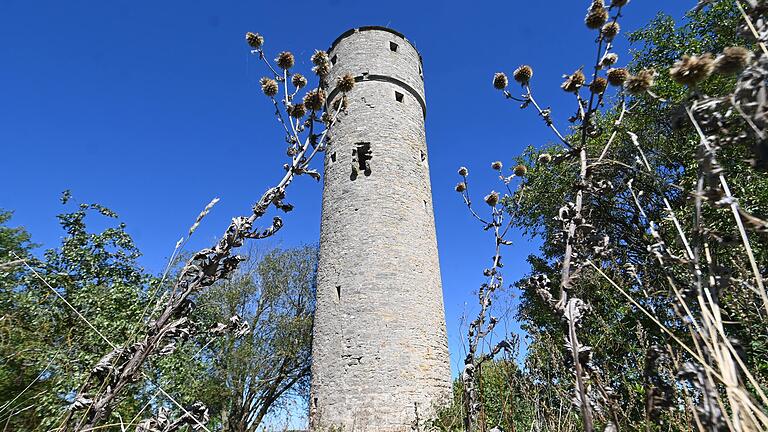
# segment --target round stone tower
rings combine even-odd
[[[320,251],[314,336],[310,409],[310,422],[313,431],[341,428],[345,431],[409,431],[417,416],[422,421],[433,413],[433,406],[447,402],[451,392],[450,369],[425,135],[426,110],[421,58],[414,46],[401,34],[385,27],[362,27],[347,31],[335,40],[328,52],[333,66],[329,76],[328,105],[341,96],[334,88],[336,77],[351,73],[357,83],[348,96],[348,111],[333,128],[325,156]]]

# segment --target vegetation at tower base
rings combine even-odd
[[[213,340],[231,334],[241,338],[251,332],[249,323],[236,314],[210,328],[201,327],[195,312],[200,297],[219,282],[236,275],[238,266],[245,258],[235,254],[247,241],[269,238],[284,225],[277,215],[262,228],[255,225],[273,209],[288,213],[294,207],[286,201],[287,187],[303,174],[319,181],[319,174],[310,165],[315,156],[325,150],[327,133],[346,111],[344,103],[325,109],[325,92],[320,85],[326,78],[330,60],[319,50],[312,57],[318,84],[301,97],[308,80],[292,73],[293,57],[289,52],[279,53],[276,69],[265,53],[263,36],[248,32],[246,41],[272,76],[261,78],[261,89],[275,108],[275,118],[284,131],[287,157],[284,177],[266,190],[247,216],[235,217],[215,245],[190,254],[183,248],[218,199],[208,204],[176,247],[164,274],[153,280],[134,265],[138,252],[121,224],[96,235],[85,231],[84,217],[91,210],[113,218],[113,212],[99,205],[82,204],[78,211],[60,216],[68,236],[61,249],[47,253],[44,260],[24,258],[28,248],[22,231],[4,230],[2,235],[19,250],[10,253],[14,260],[0,262],[2,279],[22,281],[20,286],[3,287],[2,294],[10,300],[3,304],[1,348],[10,360],[0,373],[19,378],[2,387],[4,401],[0,407],[5,424],[18,423],[25,429],[77,431],[127,427],[140,431],[206,430],[212,413],[199,394],[172,395],[166,388],[167,378],[198,377],[210,368],[197,365],[209,347]],[[299,369],[286,356],[272,383],[242,389],[259,393],[252,399],[222,408],[241,430],[252,430],[279,398],[306,378],[306,365]],[[305,356],[308,340],[297,336],[309,326],[304,315],[312,313],[309,307],[299,309],[293,302],[294,320],[270,321],[262,342],[290,336],[292,343],[281,343],[279,354]],[[178,390],[205,393],[211,380],[202,379]],[[228,352],[235,356],[251,342],[232,342]],[[175,363],[167,358],[184,350],[191,355]],[[191,347],[195,340],[202,340],[207,334],[208,342],[196,351]],[[249,381],[256,370],[243,371],[239,378]],[[250,401],[252,412],[233,412]],[[351,83],[336,97],[343,102]],[[168,278],[170,268],[177,268],[175,278]],[[66,203],[70,198],[68,191],[62,199]],[[189,256],[182,265],[179,256]],[[264,275],[277,277],[266,269]]]
[[[60,426],[62,419],[74,403],[74,393],[107,345],[62,301],[67,301],[111,340],[128,339],[137,327],[137,320],[147,308],[149,297],[161,279],[149,275],[135,263],[139,253],[121,222],[95,233],[88,229],[86,219],[97,225],[104,225],[96,217],[118,218],[111,210],[96,204],[80,204],[75,210],[58,216],[65,235],[60,246],[46,251],[41,258],[34,258],[29,234],[22,228],[10,228],[10,212],[2,212],[0,227],[1,262],[11,264],[1,266],[0,321],[0,412],[6,430],[48,431]],[[254,431],[266,416],[296,400],[306,405],[316,262],[316,246],[305,246],[292,249],[272,249],[260,254],[251,254],[238,273],[195,298],[198,307],[191,316],[195,327],[222,332],[218,337],[207,332],[196,333],[173,353],[160,357],[145,369],[151,383],[157,383],[184,403],[200,400],[211,410],[207,428],[236,432]],[[136,383],[127,392],[126,402],[119,405],[116,414],[127,424],[151,403],[153,411],[174,409],[171,404],[153,398],[154,384]],[[222,331],[221,325],[236,315],[251,325],[242,327],[247,335]],[[43,280],[58,288],[59,299],[45,286]],[[18,265],[18,259],[26,259],[34,271]]]
[[[746,19],[732,2],[706,2],[679,27],[664,15],[629,36],[635,47],[629,78],[615,95],[588,83],[607,72],[609,80],[618,81],[605,67],[585,70],[586,81],[569,76],[563,88],[579,95],[570,132],[561,135],[552,119],[557,117],[530,93],[536,79],[514,79],[523,85],[523,97],[498,74],[493,83],[506,97],[538,112],[559,143],[528,148],[515,162],[527,167],[525,179],[500,200],[515,227],[544,240],[540,255],[528,257],[532,276],[516,283],[522,294],[518,315],[531,339],[522,375],[549,396],[531,401],[528,391],[515,389],[475,398],[480,412],[513,396],[516,405],[535,414],[503,430],[765,430],[768,426],[768,330],[766,292],[768,189],[765,160],[766,66],[764,1],[743,2]],[[608,10],[608,24],[631,12],[632,3],[614,1]],[[502,425],[503,412],[496,409],[490,422],[479,416],[477,431]],[[598,62],[605,58],[606,39],[598,32]],[[592,20],[602,17],[602,1],[590,5]],[[466,169],[458,190],[466,201],[467,180]],[[750,24],[764,39],[755,41]],[[726,67],[732,59],[738,70]],[[496,199],[485,201],[496,209]],[[482,383],[484,370],[474,382]]]
[[[317,259],[317,249],[314,245],[290,249],[274,249],[264,253],[253,253],[232,278],[214,286],[198,299],[198,316],[210,328],[236,315],[248,322],[253,330],[241,337],[234,334],[226,334],[212,342],[206,338],[194,341],[187,349],[171,357],[164,359],[159,369],[160,379],[179,394],[202,400],[211,411],[214,427],[230,432],[251,432],[258,429],[268,414],[274,416],[282,410],[287,416],[307,408],[312,330],[312,321],[315,304],[315,283]],[[189,364],[189,358],[203,348],[203,352],[193,368]]]

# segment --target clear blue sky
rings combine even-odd
[[[427,134],[447,320],[454,367],[462,361],[460,319],[482,277],[481,272],[492,254],[492,240],[474,224],[454,190],[457,168],[464,164],[470,169],[477,200],[491,189],[500,189],[488,165],[496,159],[509,163],[527,144],[540,145],[553,139],[535,115],[507,102],[490,85],[494,71],[511,71],[522,62],[533,65],[537,100],[553,107],[555,118],[564,123],[574,107],[559,87],[561,75],[593,61],[593,34],[582,23],[589,0],[468,2],[376,1],[331,0],[314,2],[218,1],[50,1],[0,0],[0,208],[15,210],[14,223],[26,226],[37,243],[54,247],[62,234],[54,216],[63,210],[57,198],[64,189],[71,189],[78,202],[99,202],[118,212],[143,252],[142,265],[154,272],[160,271],[178,238],[184,234],[200,210],[215,196],[222,199],[198,231],[189,248],[207,247],[223,230],[232,216],[247,214],[251,203],[283,174],[284,144],[270,105],[256,84],[264,72],[243,41],[245,30],[265,34],[268,53],[291,49],[298,57],[298,71],[308,72],[309,56],[315,48],[325,49],[343,30],[362,25],[387,25],[400,31],[415,43],[423,56],[428,109]],[[284,217],[286,225],[272,243],[289,246],[318,240],[321,185],[302,177],[290,188],[288,197],[297,209]],[[678,19],[695,1],[632,1],[626,9],[623,30],[638,29],[661,9]],[[536,242],[513,234],[514,247],[504,256],[507,281],[513,281],[526,273],[525,257],[536,250]],[[619,53],[624,53],[627,45],[621,38]]]

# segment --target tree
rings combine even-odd
[[[94,233],[87,230],[86,217],[93,214],[115,220],[118,216],[108,208],[95,204],[79,204],[74,211],[57,216],[65,233],[59,248],[46,250],[40,260],[30,254],[29,235],[21,229],[1,228],[0,235],[4,246],[26,261],[15,266],[10,279],[4,274],[0,309],[2,337],[0,341],[0,357],[4,359],[1,374],[14,379],[2,379],[3,422],[20,430],[48,430],[58,424],[71,406],[77,403],[73,396],[84,378],[92,373],[100,352],[110,346],[104,339],[118,343],[129,339],[144,311],[144,293],[153,279],[136,263],[139,253],[122,223]],[[140,401],[139,389],[134,389],[135,403],[126,404],[120,411],[123,415],[131,415]],[[62,200],[66,205],[70,196],[66,192]],[[95,333],[90,325],[99,330],[104,338]],[[91,324],[86,324],[81,316]]]
[[[751,61],[751,50],[732,46],[753,46],[742,14],[728,1],[694,10],[679,30],[669,17],[658,17],[649,27],[630,36],[631,41],[641,44],[628,71],[614,66],[618,58],[607,55],[626,1],[613,1],[607,9],[600,0],[591,3],[585,23],[597,31],[598,59],[593,71],[577,71],[567,77],[561,88],[576,96],[577,110],[570,133],[560,134],[552,120],[554,114],[540,107],[530,91],[531,67],[522,65],[513,75],[524,91],[520,98],[507,89],[507,76],[497,73],[493,83],[506,97],[536,110],[560,142],[528,150],[516,160],[525,167],[523,183],[507,196],[486,202],[495,210],[499,200],[518,228],[545,241],[540,254],[529,258],[533,277],[517,282],[523,293],[519,315],[533,341],[528,351],[527,372],[537,384],[557,389],[570,386],[574,392],[540,400],[551,413],[571,401],[580,415],[569,415],[568,427],[587,430],[652,428],[722,430],[752,430],[766,425],[765,374],[766,319],[763,265],[768,251],[764,236],[768,182],[760,166],[761,130],[754,126],[752,107],[764,107],[757,90],[765,78],[765,66]],[[750,1],[746,13],[759,28],[764,2]],[[609,98],[603,75],[624,89]],[[465,195],[467,177],[456,189]],[[562,352],[562,336],[566,339],[565,357],[553,353]],[[717,61],[704,51],[719,53]],[[499,176],[507,185],[512,177]]]
[[[298,400],[306,404],[308,393],[313,317],[315,306],[315,280],[318,251],[314,245],[290,249],[274,249],[264,254],[252,253],[236,275],[219,283],[195,299],[198,305],[194,315],[202,327],[212,329],[208,332],[203,332],[182,350],[160,362],[158,382],[166,382],[180,394],[201,400],[211,411],[213,424],[228,432],[253,432],[261,425],[265,417],[285,405]],[[233,321],[248,324],[219,335]]]

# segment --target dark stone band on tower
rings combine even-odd
[[[375,81],[388,82],[399,86],[412,95],[419,103],[421,105],[424,118],[426,118],[427,113],[425,100],[413,87],[398,79],[389,76],[373,74],[362,74],[364,75],[355,76],[355,82],[358,83],[368,81]],[[338,93],[338,88],[334,87],[326,100],[327,105],[333,101]]]

